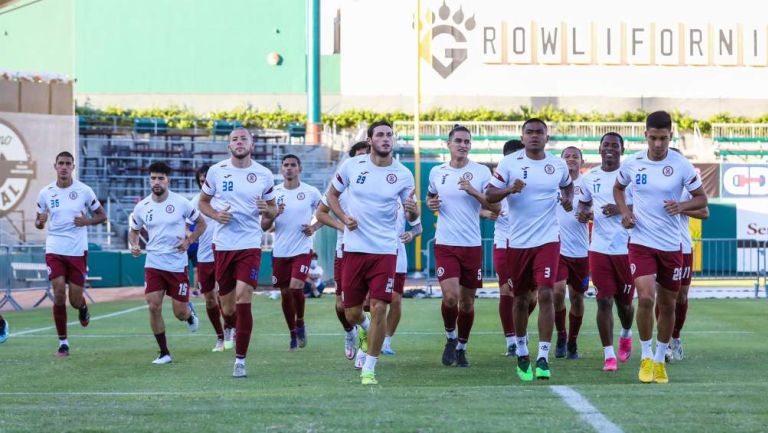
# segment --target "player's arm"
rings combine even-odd
[[[48,218],[48,213],[49,211],[46,198],[43,194],[43,192],[41,192],[38,197],[37,210],[34,224],[36,228],[40,230],[44,229]]]
[[[411,241],[416,237],[422,233],[423,229],[422,225],[420,220],[408,223],[412,225],[411,230],[405,232],[399,237],[403,243],[407,243]]]
[[[460,190],[464,191],[480,203],[483,209],[491,210],[489,211],[496,213],[500,212],[501,206],[497,201],[492,203],[487,200],[485,195],[476,190],[472,185],[471,182],[465,179],[461,179],[458,184]]]
[[[322,224],[334,228],[339,231],[344,231],[344,225],[338,220],[331,215],[331,208],[321,201],[315,213],[316,220]]]
[[[85,213],[81,213],[81,215],[75,218],[74,221],[75,226],[80,227],[84,226],[97,225],[102,223],[107,220],[107,216],[103,208],[104,207],[99,206],[98,208],[92,211],[92,215],[90,218],[85,215]]]
[[[415,199],[415,190],[411,192],[411,193],[403,203],[403,207],[406,215],[406,219],[412,224],[420,218],[420,208],[417,201]]]
[[[635,227],[636,220],[632,210],[627,204],[625,195],[626,185],[624,185],[617,179],[613,188],[613,192],[614,200],[619,211],[622,216],[622,225],[627,229]]]
[[[580,222],[585,223],[589,222],[593,218],[592,203],[593,205],[592,199],[586,202],[579,200],[577,204],[576,213],[576,217]]]
[[[231,220],[232,216],[229,210],[231,206],[229,204],[223,211],[216,211],[213,207],[211,201],[213,199],[213,195],[209,195],[204,192],[200,192],[200,199],[198,205],[199,209],[203,214],[213,219],[221,224],[227,224]]]
[[[339,200],[341,192],[337,190],[334,185],[330,185],[326,194],[328,204],[331,210],[350,231],[357,229],[357,221],[352,217],[345,213],[342,208]]]
[[[206,228],[206,224],[204,220],[203,216],[198,214],[198,216],[194,223],[195,227],[194,231],[189,234],[185,234],[185,238],[179,238],[180,242],[176,247],[177,251],[186,252],[190,245],[197,241],[200,236],[202,235]]]
[[[690,200],[681,202],[671,201],[665,200],[664,207],[669,215],[674,215],[692,211],[697,211],[706,208],[708,205],[708,199],[703,187],[700,187],[690,192],[692,197]]]
[[[574,188],[573,182],[571,182],[564,187],[560,187],[560,197],[561,205],[565,211],[569,212],[574,209],[572,204],[573,200]]]
[[[484,194],[485,198],[488,203],[498,203],[509,195],[521,192],[525,186],[525,182],[520,179],[516,179],[510,185],[505,179],[509,174],[503,160],[496,169],[490,182],[487,186]]]
[[[704,208],[696,210],[682,212],[682,215],[683,214],[689,217],[697,219],[704,220],[708,219],[710,215],[708,207],[709,206],[705,206]]]

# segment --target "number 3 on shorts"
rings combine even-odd
[[[549,267],[545,267],[544,270],[544,277],[546,278],[550,278],[551,276],[551,268]]]

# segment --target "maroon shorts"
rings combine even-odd
[[[635,289],[630,267],[628,255],[609,255],[597,252],[589,251],[589,266],[591,277],[597,291],[596,298],[600,300],[611,298],[615,299],[617,303],[624,305],[631,304],[633,300]]]
[[[159,291],[163,291],[177,301],[182,302],[189,302],[189,282],[187,269],[183,272],[173,272],[150,268],[145,268],[145,294]]]
[[[198,262],[196,268],[199,289],[203,294],[212,292],[215,288],[216,281],[215,278],[215,262]]]
[[[399,293],[397,294],[403,295],[404,291],[404,287],[406,279],[406,273],[396,273],[395,275],[394,292]]]
[[[462,287],[473,289],[482,287],[482,274],[483,250],[481,246],[473,247],[445,246],[446,245],[434,245],[436,274],[439,282],[451,278],[459,278],[459,283]]]
[[[45,259],[48,270],[48,275],[49,281],[64,275],[66,282],[82,287],[84,286],[87,275],[87,250],[83,256],[68,256],[49,253],[45,254]]]
[[[494,247],[493,252],[493,263],[498,279],[498,283],[500,288],[505,284],[509,284],[509,268],[507,265],[507,248],[498,248]]]
[[[552,242],[531,248],[507,248],[507,262],[513,295],[523,294],[541,287],[553,287],[558,273],[560,242]]]
[[[565,281],[576,291],[582,294],[587,291],[589,284],[589,277],[590,273],[588,257],[576,258],[568,257],[561,255],[560,256],[558,268],[557,281]]]
[[[391,295],[394,288],[397,255],[374,254],[344,251],[343,260],[342,286],[343,290],[343,303],[345,308],[362,305],[367,295],[372,299],[376,299],[391,303]]]
[[[336,286],[335,293],[338,297],[342,295],[342,268],[343,258],[335,257],[334,260],[334,279]]]
[[[235,289],[236,281],[241,281],[255,288],[258,284],[258,276],[260,267],[261,255],[261,250],[257,248],[252,249],[225,251],[214,250],[215,264],[215,278],[219,285],[219,292],[221,296],[227,295]]]
[[[681,286],[690,286],[692,281],[693,253],[683,253],[683,264],[681,282]]]
[[[673,291],[679,291],[681,284],[683,265],[683,256],[682,251],[664,251],[636,244],[629,244],[629,254],[630,266],[634,280],[642,276],[651,275],[655,275],[657,283],[664,288]]]
[[[292,257],[272,257],[272,269],[273,273],[272,280],[273,286],[277,288],[288,288],[290,284],[291,279],[297,279],[303,282],[307,279],[308,273],[312,258],[310,252]]]

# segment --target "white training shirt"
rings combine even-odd
[[[578,203],[580,199],[583,201],[583,191],[585,187],[583,183],[583,178],[581,176],[574,181],[574,190],[572,204],[573,208],[570,212],[566,212],[558,202],[557,210],[557,216],[560,227],[560,255],[572,258],[581,258],[588,257],[589,243],[589,231],[588,224],[579,222],[576,217]],[[560,196],[558,191],[558,201]]]
[[[197,260],[200,263],[209,263],[214,262],[214,256],[212,246],[215,227],[218,223],[213,219],[200,212],[206,224],[206,229],[200,236],[198,239]],[[196,194],[191,200],[192,206],[199,211],[199,205],[200,195]],[[188,223],[192,224],[196,221],[188,221]]]
[[[209,170],[205,181],[202,187],[202,192],[213,197],[211,203],[214,209],[218,211],[227,209],[232,215],[232,219],[226,224],[217,224],[214,233],[214,241],[215,249],[219,251],[230,251],[260,248],[262,239],[261,218],[256,202],[257,198],[267,201],[274,199],[274,176],[269,170],[253,160],[248,168],[239,168],[233,167],[231,161],[227,159],[212,166]]]
[[[472,161],[468,162],[463,168],[454,168],[447,162],[432,168],[429,175],[429,193],[438,195],[441,201],[438,217],[435,244],[452,246],[471,247],[481,245],[480,216],[481,204],[466,192],[459,189],[458,183],[462,179],[469,180],[472,186],[483,195],[491,177],[490,168]]]
[[[406,244],[399,239],[406,231],[406,220],[409,227],[414,227],[422,223],[419,217],[414,221],[408,221],[404,207],[398,202],[398,212],[397,214],[398,218],[397,223],[398,231],[398,249],[396,267],[396,273],[406,273],[407,269],[408,261],[407,257]]]
[[[567,187],[572,183],[566,164],[562,159],[545,152],[545,158],[541,160],[533,160],[527,157],[524,149],[504,157],[498,166],[490,184],[498,188],[505,188],[512,185],[517,178],[527,183],[521,192],[507,196],[510,222],[507,233],[510,248],[531,248],[559,240],[559,227],[555,207],[560,206],[557,200],[559,189]]]
[[[130,229],[138,231],[145,226],[148,234],[146,249],[147,253],[145,268],[151,268],[171,272],[184,272],[188,263],[188,258],[186,252],[178,251],[176,247],[182,242],[186,235],[186,221],[196,221],[200,213],[189,200],[169,190],[168,197],[162,202],[158,203],[153,200],[151,195],[145,198],[136,205],[130,219]]]
[[[276,257],[286,258],[310,253],[313,245],[313,236],[308,237],[302,232],[303,226],[312,224],[313,217],[321,199],[321,195],[318,189],[306,183],[300,183],[298,187],[293,189],[288,189],[282,184],[275,187],[274,193],[277,206],[284,205],[284,210],[275,220],[275,236],[272,255]]]
[[[665,159],[661,161],[651,161],[647,156],[647,150],[643,150],[629,157],[620,168],[617,182],[625,186],[632,184],[634,196],[633,210],[636,220],[636,225],[630,238],[630,243],[641,245],[663,251],[681,251],[680,219],[679,215],[669,216],[664,208],[664,200],[679,201],[683,190],[693,191],[701,187],[702,183],[693,166],[685,157],[676,152],[669,151]]]
[[[510,221],[509,218],[509,208],[507,199],[500,201],[501,207],[500,213],[494,224],[494,248],[499,249],[507,249],[507,239]]]
[[[336,230],[337,237],[336,241],[335,252],[337,258],[342,258],[343,256],[344,233],[343,229],[342,231]],[[339,197],[339,202],[341,206],[345,213],[348,213],[346,194],[342,193]],[[323,194],[321,200],[322,203],[330,209],[327,198],[327,194]]]
[[[608,255],[624,255],[628,254],[629,231],[621,224],[621,214],[608,217],[602,213],[602,208],[610,204],[615,205],[613,189],[620,169],[609,172],[603,171],[599,165],[583,175],[581,201],[585,203],[592,201],[593,221],[593,227],[590,251],[596,252]],[[625,189],[625,199],[627,205],[632,205],[633,188],[630,186]]]
[[[344,239],[344,251],[396,255],[399,242],[396,225],[398,201],[405,201],[413,194],[415,186],[414,178],[411,172],[396,159],[389,166],[379,167],[371,162],[371,155],[366,154],[350,158],[343,162],[332,181],[333,187],[340,192],[348,191],[348,215],[356,219],[358,226],[356,230],[350,231],[345,228]]]
[[[72,184],[66,188],[59,188],[55,181],[43,188],[38,195],[37,212],[41,214],[48,213],[46,244],[46,253],[68,256],[83,256],[88,249],[87,226],[77,227],[74,223],[75,217],[95,211],[101,207],[92,189],[84,183],[73,179]]]
[[[692,254],[692,241],[690,232],[689,217],[684,214],[680,214],[680,225],[682,245],[682,252],[685,254]],[[692,195],[686,190],[684,190],[680,198],[679,202],[687,201],[692,199]]]

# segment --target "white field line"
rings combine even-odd
[[[144,309],[144,310],[148,307],[145,305],[140,306],[127,309],[104,315],[94,317],[89,320],[91,321],[95,321],[103,319],[110,318],[130,313],[136,311]],[[55,326],[48,326],[44,327],[26,330],[18,332],[11,333],[9,337],[14,337],[55,329]],[[71,326],[78,325],[80,321],[71,321],[66,325]]]
[[[168,396],[191,395],[187,392],[107,392],[103,392],[96,391],[92,392],[0,392],[0,397],[25,396],[60,396],[64,397],[75,396],[95,396],[99,397],[106,396],[113,396],[117,397],[124,396]]]
[[[623,433],[622,429],[607,418],[598,410],[584,397],[579,393],[570,387],[559,385],[557,386],[550,386],[550,389],[556,394],[570,407],[579,414],[580,418],[592,427],[596,432],[603,433]]]

